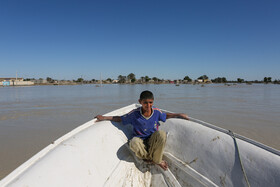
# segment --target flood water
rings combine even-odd
[[[143,90],[149,90],[153,92],[155,96],[155,106],[169,111],[185,113],[191,117],[196,118],[232,131],[263,143],[279,150],[280,148],[280,117],[279,113],[280,109],[280,85],[265,84],[255,84],[251,85],[241,84],[228,86],[221,84],[213,84],[202,87],[199,85],[152,85],[103,85],[103,87],[97,87],[93,85],[57,86],[8,87],[0,87],[0,179],[2,178],[39,151],[61,136],[88,121],[98,114],[103,114],[138,101],[139,95]]]

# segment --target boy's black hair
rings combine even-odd
[[[145,90],[147,91],[143,91],[140,95],[140,100],[147,99],[154,99],[153,93],[151,91]]]

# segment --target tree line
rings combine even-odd
[[[198,80],[202,80],[202,82],[208,81],[214,83],[274,83],[279,84],[280,82],[280,80],[274,79],[276,80],[272,81],[272,77],[264,77],[263,80],[260,80],[248,81],[241,78],[237,78],[236,80],[227,80],[227,78],[225,77],[218,77],[210,80],[208,76],[207,75],[203,75],[194,80],[189,77],[190,76],[186,76],[182,79],[175,80],[172,82],[192,82]],[[137,80],[135,74],[131,73],[127,76],[119,75],[118,78],[119,83],[126,83],[127,81],[133,83]],[[151,80],[153,80],[155,82],[163,82],[164,80],[165,79],[160,79],[156,77],[151,78],[148,76],[143,76],[138,80],[141,80],[143,82],[148,82]]]
[[[127,75],[119,75],[117,79],[117,83],[122,83],[120,84],[129,83],[147,83],[151,82],[158,83],[168,82],[183,83],[191,83],[195,82],[210,83],[264,83],[268,84],[269,83],[280,84],[280,80],[276,79],[272,80],[272,77],[265,77],[261,80],[248,81],[241,78],[237,78],[236,80],[229,80],[228,81],[226,77],[217,77],[213,79],[208,79],[210,78],[206,75],[199,76],[198,78],[193,80],[193,79],[186,75],[182,79],[172,80],[167,80],[156,77],[142,76],[141,77],[137,79],[134,73],[131,73]],[[93,79],[89,80],[85,80],[81,77],[73,81],[68,80],[69,82],[80,83],[96,83],[101,81],[99,80]],[[53,79],[47,76],[46,81],[50,83],[53,83],[58,80]],[[105,79],[107,80],[101,80],[111,84],[114,80],[110,78]],[[36,80],[33,78],[26,78],[28,79],[23,79],[26,80]],[[42,81],[42,78],[38,79]]]

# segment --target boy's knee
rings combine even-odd
[[[137,137],[135,137],[131,140],[130,141],[129,146],[130,150],[132,150],[138,158],[143,159],[145,159],[147,156],[147,152],[145,148],[145,146],[142,139]]]
[[[136,145],[140,144],[142,140],[140,139],[142,138],[137,137],[133,137],[135,138],[131,139],[129,144],[130,146],[131,147],[135,145]]]
[[[157,132],[157,136],[158,136],[163,139],[166,139],[166,132],[160,130],[158,131]]]
[[[157,139],[159,139],[163,141],[166,141],[166,136],[167,138],[166,132],[160,130],[155,132],[155,137],[156,135]]]

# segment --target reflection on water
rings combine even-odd
[[[199,85],[182,85],[178,86],[172,85],[105,85],[101,88],[94,85],[58,86],[7,87],[0,87],[0,167],[1,165],[0,178],[1,178],[37,152],[56,139],[78,126],[88,121],[98,114],[103,114],[118,108],[137,102],[141,91],[146,90],[151,90],[155,96],[155,105],[160,108],[175,112],[182,112],[186,113],[190,116],[233,131],[266,144],[275,148],[280,149],[280,138],[279,134],[280,130],[280,119],[279,115],[280,107],[280,85],[239,85],[225,86],[221,84],[214,84],[203,87]]]

